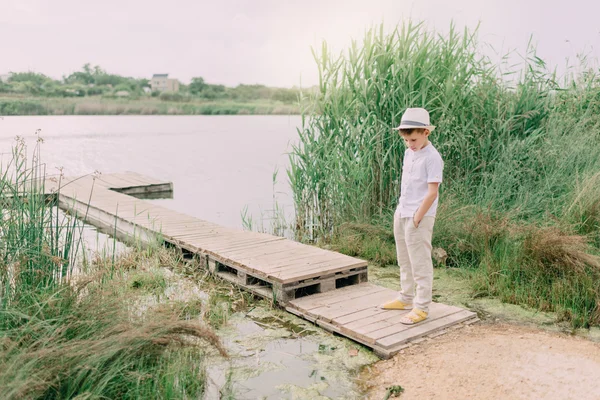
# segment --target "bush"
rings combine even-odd
[[[36,101],[5,99],[0,99],[0,116],[23,115],[44,115],[49,114],[45,106]]]
[[[161,94],[160,92],[159,99],[162,101],[167,101],[180,102],[188,100],[190,100],[179,93],[166,92],[162,92]]]

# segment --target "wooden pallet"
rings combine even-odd
[[[92,177],[72,180],[62,187],[58,195],[60,207],[75,212],[86,221],[126,241],[139,240],[147,242],[160,235],[163,240],[198,256],[212,272],[257,294],[272,299],[284,305],[290,300],[317,293],[322,293],[346,286],[359,284],[368,280],[366,261],[267,234],[241,231],[224,227],[183,214],[115,191],[114,189],[135,188],[135,181],[126,174],[114,174],[101,181]],[[148,180],[144,183],[160,187],[163,183]]]
[[[437,334],[451,326],[463,323],[471,323],[477,320],[476,314],[468,310],[433,302],[430,308],[428,320],[415,325],[404,325],[398,321],[410,311],[383,310],[378,307],[381,303],[397,298],[397,292],[392,290],[368,283],[361,284],[326,293],[290,301],[286,309],[290,312],[313,322],[327,330],[348,337],[373,349],[381,357],[388,358],[404,348],[410,343],[423,337]]]
[[[313,322],[327,330],[348,337],[373,349],[379,356],[387,358],[411,343],[440,334],[450,327],[460,326],[477,320],[475,313],[460,308],[433,302],[428,320],[414,326],[402,325],[398,320],[408,312],[379,310],[378,305],[397,296],[397,292],[368,283],[367,263],[362,260],[267,234],[235,230],[195,218],[124,194],[171,190],[173,185],[134,174],[110,174],[97,179],[90,176],[79,179],[66,179],[59,192],[53,191],[61,208],[68,210],[87,222],[127,242],[153,242],[158,238],[196,256],[209,271],[257,295],[275,300],[292,313]]]
[[[47,194],[55,193],[59,188],[60,185],[61,190],[67,188],[72,182],[105,189],[109,189],[117,192],[144,199],[151,198],[155,196],[162,198],[172,198],[173,190],[173,186],[172,182],[167,182],[132,172],[125,173],[114,173],[108,174],[90,175],[82,177],[54,177],[45,179],[45,190]]]

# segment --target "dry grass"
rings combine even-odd
[[[587,237],[580,235],[569,234],[554,226],[548,227],[541,227],[529,226],[522,229],[524,237],[523,244],[525,258],[530,261],[532,266],[537,266],[541,268],[546,272],[557,276],[561,276],[565,274],[586,274],[589,267],[596,268],[600,273],[600,259],[598,256],[591,254],[592,248]]]
[[[91,393],[106,397],[147,398],[148,393],[158,390],[168,398],[188,398],[197,396],[203,385],[202,361],[208,349],[212,348],[222,356],[227,358],[227,352],[216,333],[199,319],[182,320],[181,307],[172,306],[169,300],[145,306],[140,314],[137,300],[142,291],[129,289],[130,276],[145,274],[151,277],[159,266],[178,266],[182,257],[164,247],[129,252],[118,258],[113,266],[107,259],[97,260],[95,274],[77,279],[57,292],[25,298],[0,314],[0,321],[3,325],[0,343],[0,398],[70,398],[78,394]],[[204,303],[199,306],[209,313],[209,305]]]

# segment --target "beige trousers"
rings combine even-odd
[[[401,218],[398,210],[394,216],[394,232],[398,264],[400,268],[400,281],[401,287],[399,299],[404,302],[412,303],[414,307],[429,313],[429,306],[432,300],[433,266],[431,254],[432,248],[432,235],[435,217],[429,216],[424,217],[417,228],[414,227],[413,218]]]

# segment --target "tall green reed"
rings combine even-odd
[[[2,204],[0,214],[0,306],[6,305],[22,294],[32,290],[54,289],[71,274],[75,259],[75,250],[72,239],[80,225],[77,220],[65,215],[59,215],[58,209],[51,204],[51,194],[46,192],[46,176],[45,165],[40,162],[40,156],[42,139],[37,140],[29,164],[28,160],[27,147],[23,139],[19,138],[12,150],[11,157],[5,164],[0,165],[0,198]]]
[[[446,161],[434,242],[449,251],[448,265],[474,268],[479,277],[476,288],[509,301],[563,311],[576,326],[600,323],[600,275],[598,266],[600,215],[597,190],[600,144],[600,80],[596,71],[581,65],[581,73],[568,75],[561,84],[530,45],[521,65],[510,67],[494,64],[478,50],[477,31],[458,31],[453,25],[446,36],[430,32],[422,25],[409,22],[386,33],[382,25],[367,32],[360,46],[355,40],[344,54],[331,55],[325,42],[316,57],[320,79],[319,92],[314,95],[306,94],[298,145],[293,150],[288,171],[296,208],[296,235],[302,240],[340,239],[346,226],[374,225],[389,229],[399,194],[399,181],[405,146],[397,133],[392,130],[407,107],[426,107],[436,128],[429,137]],[[557,253],[545,251],[546,247],[555,248]]]
[[[382,26],[368,30],[360,47],[355,40],[345,54],[331,56],[326,43],[315,57],[319,68],[320,92],[311,99],[315,112],[303,117],[299,144],[294,148],[288,173],[294,191],[299,231],[330,233],[337,220],[368,220],[387,211],[394,206],[399,195],[399,179],[404,150],[401,138],[390,129],[399,123],[401,115],[407,107],[426,107],[437,127],[432,139],[446,161],[446,187],[457,186],[454,182],[468,176],[469,184],[456,189],[467,189],[469,195],[479,187],[485,187],[490,184],[497,161],[507,152],[514,138],[534,143],[540,139],[539,125],[547,119],[549,111],[549,94],[555,86],[553,75],[545,73],[543,63],[530,54],[530,62],[520,81],[513,88],[502,84],[499,69],[477,51],[477,32],[458,31],[453,25],[446,37],[427,31],[422,24],[407,23],[387,34]]]

